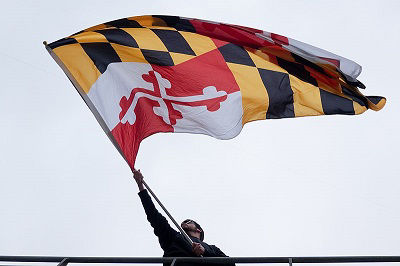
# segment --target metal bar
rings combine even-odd
[[[293,259],[291,258],[289,258],[289,266],[292,266],[293,262]]]
[[[292,259],[292,263],[345,263],[380,262],[400,262],[400,256],[343,256],[339,257],[68,257],[68,263],[154,263],[172,263],[175,258],[177,262],[208,263],[221,263],[219,264],[228,263],[282,263],[287,264],[290,258]],[[58,263],[67,257],[35,256],[0,256],[0,261],[15,262],[51,262]]]
[[[157,202],[164,211],[174,224],[180,232],[191,245],[193,244],[193,242],[187,234],[176,221],[168,211],[157,197],[150,188],[144,180],[142,180],[143,185],[144,185],[149,192]]]

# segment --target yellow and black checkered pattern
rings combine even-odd
[[[243,117],[243,123],[255,120],[294,117],[335,114],[359,114],[367,110],[368,105],[371,100],[359,93],[357,89],[346,84],[340,85],[340,78],[327,80],[330,84],[324,82],[324,80],[313,77],[305,66],[293,60],[289,61],[252,49],[239,47],[233,44],[228,44],[218,49],[224,57],[240,88],[242,96],[244,116]]]
[[[164,66],[173,66],[216,49],[221,53],[241,90],[243,111],[243,124],[250,121],[263,119],[335,114],[359,114],[370,108],[376,110],[381,109],[385,103],[385,99],[381,97],[367,97],[361,94],[356,87],[351,84],[336,72],[312,63],[278,46],[264,47],[257,49],[245,47],[229,42],[222,42],[218,44],[214,41],[215,33],[209,36],[197,34],[195,29],[188,19],[164,16],[144,16],[122,19],[95,26],[50,44],[49,46],[73,76],[86,94],[98,78],[105,71],[110,63],[121,62],[141,62]]]
[[[190,32],[181,31],[171,27],[166,26],[141,26],[137,21],[125,19],[118,22],[112,22],[109,24],[103,24],[72,35],[51,44],[49,46],[65,65],[80,84],[86,93],[97,79],[106,69],[110,63],[121,62],[141,62],[165,66],[171,66],[179,64],[217,48],[210,38]],[[120,28],[115,26],[126,26],[126,28]]]

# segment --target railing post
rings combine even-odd
[[[289,258],[289,266],[292,266],[293,260],[292,258]]]
[[[171,266],[175,266],[176,260],[178,259],[174,258],[171,264]]]
[[[64,258],[57,266],[67,266],[68,262],[68,258]]]

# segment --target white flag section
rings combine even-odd
[[[147,73],[152,70],[151,65],[143,63],[120,63],[116,64],[110,64],[106,71],[98,78],[89,91],[88,96],[106,123],[111,132],[121,121],[119,118],[120,111],[121,113],[120,100],[124,97],[129,97],[133,88],[138,87],[143,88],[150,91],[154,90],[152,84],[149,83],[143,80],[142,75]]]
[[[135,125],[137,119],[143,119],[143,117],[137,117],[135,109],[139,107],[141,99],[146,98],[158,104],[151,108],[152,113],[162,119],[165,123],[173,127],[173,132],[199,133],[206,134],[219,139],[229,139],[238,135],[242,128],[242,100],[240,91],[229,93],[225,91],[219,90],[212,84],[206,88],[197,88],[202,94],[180,97],[168,95],[168,91],[171,87],[171,82],[163,77],[158,72],[154,71],[151,65],[144,63],[127,62],[123,63],[114,63],[109,65],[107,69],[98,79],[93,85],[89,91],[88,96],[106,123],[107,127],[111,131],[120,123],[124,124]],[[172,108],[181,113],[182,118],[176,119],[176,123],[172,124],[170,117],[171,116],[166,101],[171,102]],[[219,109],[211,111],[207,110],[207,101],[214,101],[220,97]],[[153,70],[158,84],[154,84],[143,79],[143,75],[147,75]],[[128,109],[124,111],[121,105],[121,99],[130,99]],[[197,102],[205,102],[205,105],[190,105]],[[147,114],[146,118],[152,115]]]

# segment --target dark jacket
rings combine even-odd
[[[192,246],[188,242],[181,233],[173,229],[169,224],[165,217],[162,216],[155,207],[146,189],[138,193],[141,200],[148,220],[154,229],[154,234],[158,237],[161,248],[164,250],[164,257],[196,257],[192,250]],[[190,237],[193,242],[198,242],[204,247],[205,251],[202,257],[227,257],[219,248],[213,245],[209,245],[199,239],[194,237]],[[215,265],[213,264],[208,264],[180,263],[175,265],[183,266],[208,265]],[[236,264],[214,264],[217,265],[224,265],[233,266]],[[169,265],[168,263],[163,265]]]

